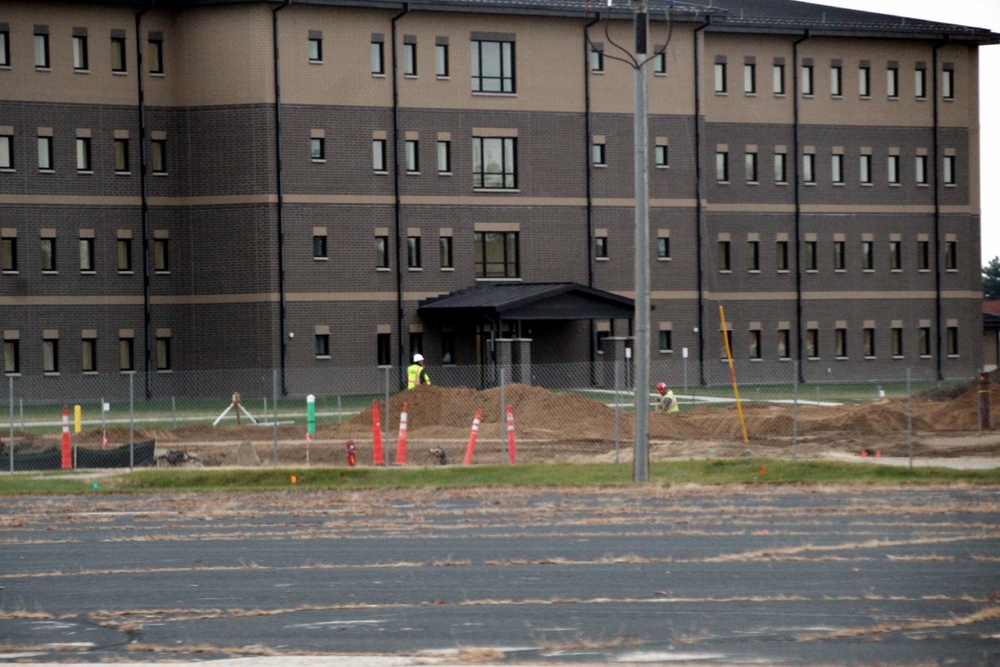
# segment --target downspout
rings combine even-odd
[[[585,134],[586,196],[586,223],[587,227],[586,242],[586,255],[588,259],[588,287],[594,287],[593,215],[593,204],[592,181],[593,176],[592,161],[590,153],[590,143],[592,134],[591,117],[591,80],[589,60],[589,28],[600,21],[600,14],[595,12],[595,18],[585,25],[583,45],[584,50],[585,116]],[[590,360],[593,369],[593,364],[596,360],[596,344],[594,320],[589,320]],[[613,334],[613,319],[612,321],[612,336]]]
[[[278,12],[291,4],[292,0],[283,0],[282,4],[272,10],[272,24],[275,112],[275,143],[277,206],[276,214],[278,266],[279,300],[280,375],[281,391],[283,396],[288,394],[286,370],[288,346],[287,339],[287,311],[285,276],[283,200],[282,121]]]
[[[796,319],[796,356],[798,371],[798,382],[804,382],[804,374],[802,364],[803,303],[802,294],[801,249],[801,199],[800,158],[800,110],[799,106],[800,94],[798,50],[798,46],[810,37],[810,31],[806,30],[803,36],[793,43],[792,77],[793,81],[793,161],[794,195],[794,230],[795,244],[794,248],[795,266]]]
[[[391,37],[393,116],[394,191],[394,213],[395,223],[397,318],[399,371],[399,384],[401,389],[406,387],[405,369],[407,365],[404,356],[403,333],[403,302],[401,228],[401,156],[399,141],[399,97],[397,51],[397,21],[409,12],[408,3],[403,3],[402,11],[391,18]]]
[[[696,259],[697,279],[699,384],[704,386],[706,382],[705,373],[705,342],[704,325],[705,313],[704,294],[703,237],[702,233],[703,219],[703,202],[702,151],[700,71],[699,33],[711,25],[711,15],[707,15],[704,22],[693,31],[694,57],[694,90],[695,112],[695,166],[696,188],[696,241],[697,255]]]
[[[135,12],[136,47],[137,55],[138,108],[140,164],[140,186],[143,283],[143,303],[145,395],[147,400],[151,398],[151,359],[152,355],[151,338],[151,280],[149,263],[149,230],[148,187],[145,143],[146,139],[145,107],[141,34],[141,20],[143,15],[153,7],[153,0],[150,0],[149,5]]]
[[[945,40],[936,44],[932,49],[933,87],[933,136],[932,140],[934,191],[934,215],[935,299],[936,363],[937,381],[943,380],[942,325],[942,302],[940,228],[941,207],[940,203],[941,185],[940,178],[939,131],[940,127],[939,112],[939,93],[938,50],[948,42]]]

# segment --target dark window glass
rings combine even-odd
[[[519,278],[518,242],[519,232],[475,232],[475,254],[474,259],[477,278]]]
[[[479,41],[473,40],[471,46],[471,58],[472,90],[476,92],[515,93],[514,56],[514,42],[504,41]]]
[[[508,137],[473,137],[473,169],[474,187],[478,188],[501,189],[516,189],[517,185],[516,150],[516,138]]]

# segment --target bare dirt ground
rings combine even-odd
[[[823,406],[756,403],[742,407],[749,442],[745,444],[736,406],[708,406],[686,409],[677,414],[650,414],[650,451],[652,460],[737,457],[749,453],[756,457],[814,459],[850,456],[908,457],[911,449],[908,425],[912,420],[912,452],[915,457],[935,459],[994,459],[1000,468],[1000,432],[980,429],[979,388],[971,387],[956,392],[930,394],[913,400],[887,399],[860,405]],[[279,464],[346,465],[346,443],[356,444],[358,465],[370,465],[373,460],[372,410],[367,410],[339,424],[318,424],[316,432],[307,442],[304,424],[273,426],[189,426],[172,429],[136,430],[135,441],[155,439],[158,453],[183,452],[195,458],[185,465],[254,465],[273,462],[276,448]],[[629,444],[634,439],[631,413],[615,411],[603,403],[581,395],[522,385],[507,385],[503,399],[513,410],[518,462],[602,462],[632,459]],[[435,466],[439,459],[428,450],[441,447],[451,463],[462,463],[470,436],[473,414],[483,411],[475,452],[474,463],[499,463],[507,460],[507,424],[503,422],[499,389],[481,390],[427,386],[397,394],[390,399],[388,428],[381,433],[385,461],[395,462],[400,416],[405,404],[408,418],[406,464]],[[100,447],[102,432],[93,430],[74,436],[74,443],[83,447]],[[18,450],[53,444],[53,438],[19,437]],[[108,429],[109,444],[128,443],[129,429]],[[1000,416],[1000,389],[994,388],[989,398],[992,415]]]

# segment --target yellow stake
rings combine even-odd
[[[748,443],[748,437],[740,400],[730,347],[723,306],[720,304],[719,308],[722,327],[723,335],[732,382],[744,443]]]
[[[74,421],[75,433],[81,433],[81,423],[82,413],[80,405],[74,405]]]

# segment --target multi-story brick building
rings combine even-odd
[[[0,316],[7,374],[42,375],[209,369],[402,365],[417,350],[433,364],[483,364],[492,337],[527,338],[534,363],[594,360],[603,336],[629,336],[634,259],[632,8],[568,0],[416,2],[261,1],[65,2],[10,0],[0,5]],[[737,360],[799,360],[806,380],[838,362],[877,377],[899,377],[908,366],[942,377],[969,376],[981,363],[977,46],[1000,40],[992,32],[779,0],[715,0],[704,5],[651,3],[648,65],[650,249],[652,358],[718,359],[721,303],[725,305]]]

